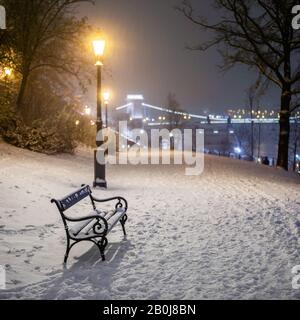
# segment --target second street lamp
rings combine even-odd
[[[101,147],[104,143],[103,138],[99,141],[98,133],[103,129],[102,112],[102,106],[101,99],[102,101],[101,80],[101,71],[103,65],[102,58],[104,54],[105,46],[105,40],[94,40],[93,43],[94,52],[96,57],[97,77],[97,120],[96,124],[97,130],[97,137],[96,141],[97,149]],[[97,150],[95,150],[94,157],[94,172],[95,174],[93,186],[103,188],[107,188],[106,175],[106,169],[104,164],[98,163],[97,158]]]
[[[108,106],[110,98],[110,93],[111,92],[108,91],[104,92],[103,96],[105,105],[105,114],[106,116],[105,115],[106,123],[106,128],[108,128]]]

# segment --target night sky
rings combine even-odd
[[[147,103],[161,106],[166,105],[167,96],[169,92],[174,92],[183,109],[201,114],[206,110],[210,112],[220,112],[244,106],[246,101],[245,90],[256,79],[256,75],[243,66],[237,67],[225,74],[220,72],[217,65],[221,63],[221,59],[215,47],[206,52],[186,50],[186,44],[196,44],[208,38],[210,35],[191,23],[181,14],[174,9],[175,4],[180,4],[180,0],[96,0],[96,6],[86,5],[80,8],[80,14],[88,16],[91,23],[102,29],[108,40],[108,46],[105,64],[108,70],[103,81],[104,88],[109,88],[113,93],[113,105],[118,106],[124,104],[127,93],[139,93],[143,94]],[[215,14],[211,6],[211,0],[197,0],[197,7],[200,14],[207,17],[211,17]],[[263,108],[276,107],[277,97],[273,89],[263,100]],[[86,98],[89,103],[94,103],[94,97],[92,89]]]

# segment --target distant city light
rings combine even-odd
[[[80,123],[80,121],[78,120],[76,120],[75,124],[77,127]]]
[[[85,114],[87,115],[91,115],[91,108],[87,106],[85,106]]]
[[[213,133],[215,134],[219,134],[219,131],[218,130],[214,130]]]
[[[242,151],[240,147],[235,147],[234,150],[235,153],[240,154],[241,154]]]

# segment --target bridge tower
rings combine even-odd
[[[127,95],[127,102],[128,106],[127,108],[127,112],[130,118],[134,120],[143,120],[145,117],[145,107],[143,106],[144,100],[144,99],[143,95],[137,94],[129,94],[131,95]]]

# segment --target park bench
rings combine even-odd
[[[66,264],[72,247],[78,243],[84,241],[91,241],[98,247],[103,261],[105,261],[105,249],[108,243],[107,236],[117,223],[120,222],[125,236],[126,236],[125,224],[127,220],[127,211],[128,205],[126,200],[121,197],[116,197],[102,200],[94,197],[90,188],[88,185],[83,185],[80,189],[60,200],[52,199],[50,203],[55,203],[61,215],[66,232],[67,240],[67,247],[64,259],[64,264]],[[92,212],[84,217],[78,218],[72,218],[65,215],[65,211],[66,211],[78,203],[87,198],[91,199],[92,208]],[[96,203],[101,203],[110,202],[112,201],[116,202],[110,211],[100,210],[96,208]]]

